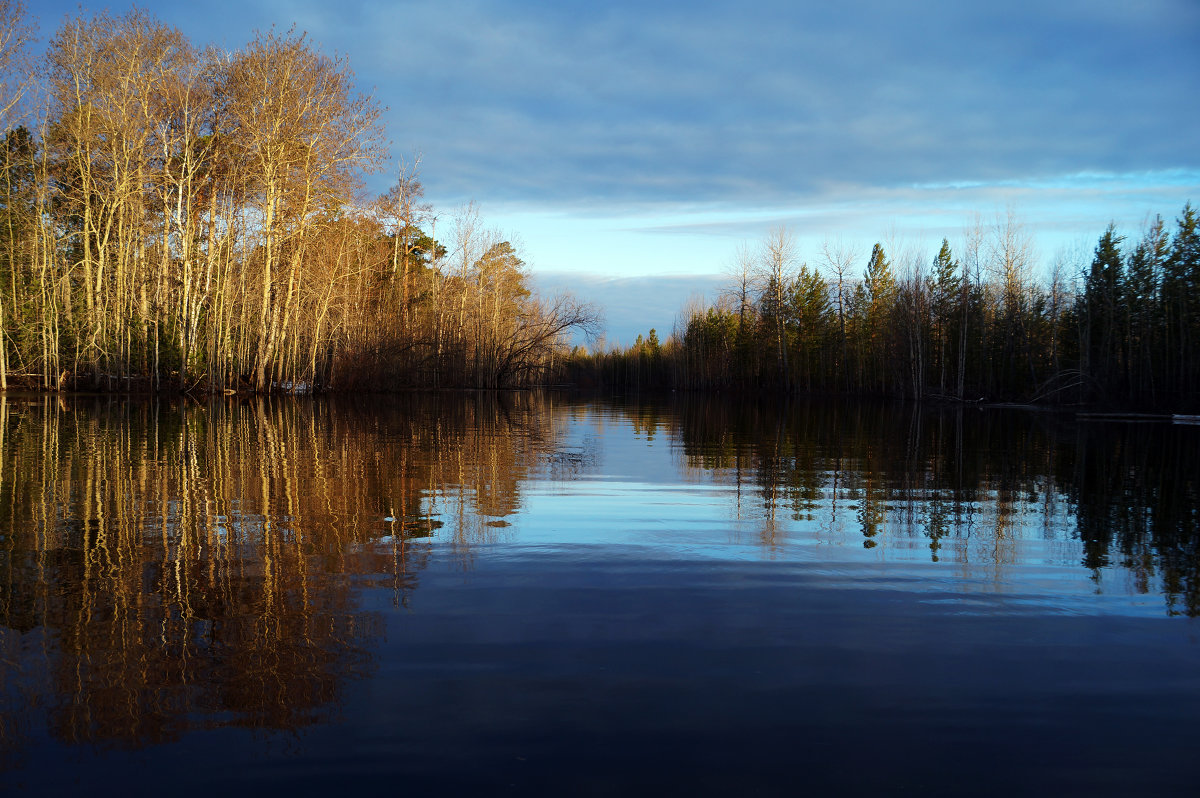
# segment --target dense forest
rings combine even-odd
[[[929,262],[908,254],[894,264],[882,244],[875,245],[863,265],[849,248],[826,245],[819,269],[798,261],[794,239],[786,229],[775,230],[756,251],[741,251],[728,289],[714,304],[686,308],[673,335],[663,344],[655,332],[628,349],[577,355],[572,363],[575,380],[625,388],[680,388],[867,395],[973,401],[1034,402],[1192,412],[1200,408],[1200,235],[1195,208],[1188,204],[1171,231],[1159,216],[1136,241],[1128,241],[1111,226],[1101,235],[1089,262],[1069,263],[1060,258],[1044,277],[1034,267],[1031,240],[1012,213],[968,231],[962,253],[956,254],[947,239]]]
[[[142,11],[67,19],[58,30],[42,60],[28,56],[35,33],[19,2],[0,0],[0,291],[0,389],[15,381],[46,388],[270,390],[524,385],[544,381],[565,347],[564,332],[595,325],[595,311],[566,295],[542,300],[532,294],[520,252],[468,207],[442,223],[423,199],[415,164],[402,165],[393,188],[375,199],[363,198],[364,175],[384,169],[385,151],[378,105],[357,91],[347,61],[322,54],[302,33],[268,31],[233,53],[196,45]]]

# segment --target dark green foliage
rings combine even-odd
[[[1118,319],[1123,289],[1125,284],[1120,246],[1124,238],[1116,235],[1114,226],[1110,224],[1097,245],[1094,258],[1086,281],[1083,301],[1085,308],[1083,337],[1085,342],[1083,369],[1102,399],[1117,389],[1122,367],[1118,338],[1120,324]]]
[[[959,338],[956,334],[961,326],[960,297],[963,282],[958,261],[954,260],[948,240],[943,239],[941,247],[933,263],[930,279],[931,320],[932,358],[932,375],[936,382],[938,395],[947,395],[957,361],[954,355]]]
[[[1083,403],[1115,408],[1184,412],[1200,411],[1200,220],[1190,204],[1184,208],[1172,237],[1158,218],[1128,253],[1121,252],[1124,239],[1112,225],[1102,235],[1076,292],[1060,273],[1046,285],[1022,277],[1016,257],[994,282],[984,282],[955,258],[946,239],[925,272],[898,280],[881,244],[874,246],[860,282],[847,287],[846,302],[838,314],[836,287],[805,265],[781,287],[768,283],[755,306],[737,309],[720,304],[691,313],[678,334],[662,346],[653,384],[682,388],[924,397],[973,401]],[[577,358],[574,375],[607,373],[599,382],[623,383],[620,370],[606,369],[606,359],[627,355],[589,355],[589,365]],[[787,358],[775,355],[782,328]]]
[[[1200,323],[1200,233],[1196,211],[1189,203],[1184,209],[1178,221],[1178,227],[1164,262],[1161,292],[1164,334],[1166,390],[1177,401],[1195,401],[1200,385]]]

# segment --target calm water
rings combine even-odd
[[[1012,411],[921,411],[897,406],[674,403],[617,404],[512,396],[157,404],[83,398],[11,398],[0,402],[0,791],[35,794],[324,794],[361,789],[397,794],[1031,794],[1194,794],[1200,705],[1200,426],[1097,423]]]

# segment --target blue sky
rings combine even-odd
[[[816,264],[822,240],[837,239],[866,253],[875,239],[931,255],[944,235],[954,244],[977,212],[989,220],[1011,208],[1031,233],[1040,262],[1066,251],[1086,253],[1110,220],[1134,236],[1152,212],[1173,219],[1187,200],[1200,201],[1200,102],[1200,3],[1195,0],[1008,0],[1002,3],[856,1],[852,2],[500,2],[493,0],[417,2],[211,0],[185,3],[149,2],[143,6],[196,41],[237,49],[258,28],[298,26],[329,51],[348,56],[361,86],[381,103],[394,157],[420,155],[427,196],[447,217],[463,202],[476,200],[486,223],[520,239],[527,260],[542,285],[576,285],[578,294],[638,299],[637,315],[609,304],[610,336],[630,343],[635,330],[667,329],[687,293],[711,291],[742,241],[755,242],[773,226],[786,225],[796,234],[802,258]],[[47,37],[76,3],[31,2]]]

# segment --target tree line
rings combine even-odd
[[[876,244],[869,257],[830,243],[813,266],[799,261],[792,235],[781,229],[738,257],[730,288],[716,303],[687,309],[673,334],[662,342],[654,335],[626,350],[568,356],[567,335],[597,328],[597,311],[567,295],[535,297],[519,249],[468,207],[444,219],[424,200],[416,163],[402,164],[389,191],[366,198],[363,178],[386,167],[380,108],[358,91],[347,59],[325,55],[303,33],[260,32],[236,52],[199,46],[143,11],[67,18],[38,59],[28,53],[35,31],[19,0],[0,2],[0,387],[9,385],[190,390],[527,386],[563,380],[642,387],[778,390],[981,400],[1082,402],[1155,409],[1195,409],[1200,388],[1200,311],[1196,214],[1189,204],[1172,228],[1156,219],[1136,242],[1110,229],[1101,236],[1089,268],[1058,262],[1048,275],[1035,276],[1029,239],[1012,216],[972,230],[953,250],[947,241],[931,261]]]
[[[786,229],[774,230],[755,250],[741,249],[728,287],[715,302],[685,308],[672,336],[661,345],[639,340],[632,348],[592,353],[577,350],[572,366],[575,380],[617,386],[868,395],[972,401],[1047,402],[1194,413],[1200,405],[1200,237],[1195,209],[1188,203],[1171,229],[1157,216],[1137,240],[1127,240],[1111,225],[1100,237],[1089,264],[1079,268],[1060,256],[1045,275],[1035,274],[1031,240],[1011,211],[991,225],[975,224],[957,253],[946,239],[929,261],[908,252],[894,260],[881,242],[874,245],[864,264],[850,248],[826,243],[818,267],[799,262],[795,240]]]
[[[472,206],[442,224],[444,242],[436,240],[439,217],[423,199],[415,163],[400,166],[395,184],[380,197],[363,198],[364,177],[385,168],[384,134],[376,101],[356,90],[347,59],[325,55],[303,33],[267,31],[234,52],[197,45],[143,11],[68,18],[39,60],[28,57],[34,29],[17,0],[0,0],[0,345],[0,389],[13,380],[46,388],[67,386],[286,390],[324,388],[434,386],[498,387],[543,382],[565,351],[566,331],[595,326],[596,312],[566,295],[545,299],[533,295],[519,250],[505,237],[484,227]]]

